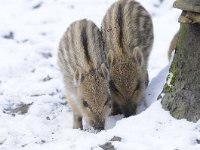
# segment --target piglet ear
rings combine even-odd
[[[100,65],[102,66],[101,67],[100,70],[101,68],[101,73],[100,73],[104,79],[109,80],[110,76],[109,78],[109,71],[107,67],[106,67],[104,63]]]
[[[134,47],[133,53],[133,57],[140,66],[143,66],[144,60],[143,55],[140,49],[138,48],[140,47],[136,47],[135,49]]]
[[[74,75],[74,83],[76,86],[80,85],[80,84],[83,80],[83,76],[80,68],[78,67],[75,72]]]

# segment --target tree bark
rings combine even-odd
[[[176,0],[174,3],[174,7],[177,8],[179,8],[183,10],[194,12],[200,13],[200,0]]]
[[[176,50],[175,51],[175,56],[170,68],[166,83],[163,90],[164,96],[161,101],[162,107],[170,111],[171,115],[179,119],[185,118],[190,121],[197,122],[200,118],[200,24],[197,23],[193,24],[182,24],[181,22]]]

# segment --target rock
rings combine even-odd
[[[196,139],[197,144],[200,144],[200,139]]]
[[[4,109],[4,111],[3,112],[7,114],[11,114],[14,118],[15,114],[21,114],[22,115],[27,113],[29,109],[29,108],[33,103],[33,102],[28,104],[22,103],[21,103],[17,105],[13,108],[11,107]]]
[[[119,142],[123,139],[121,137],[115,136],[109,141],[112,141],[110,142],[107,142],[105,144],[98,146],[100,147],[104,150],[116,150],[116,148],[111,144],[113,143],[110,143],[113,141],[119,141]]]
[[[41,7],[42,5],[42,3],[39,3],[31,8],[36,9],[37,9]]]
[[[43,57],[47,59],[52,57],[52,54],[49,52],[44,52],[42,53],[41,53]]]
[[[98,146],[100,147],[104,150],[116,150],[112,144],[111,142],[106,142],[105,144]]]
[[[46,82],[52,79],[52,76],[51,78],[48,74],[47,77],[46,77],[43,79],[41,80],[44,82]]]
[[[6,39],[14,39],[14,33],[11,31],[10,30],[9,34],[2,36]]]
[[[122,138],[117,136],[115,136],[109,141],[121,141]]]

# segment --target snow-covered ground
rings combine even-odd
[[[0,150],[17,150],[21,149],[28,150],[90,150],[101,150],[99,146],[107,142],[115,136],[121,137],[121,141],[110,141],[115,148],[121,150],[200,150],[200,121],[196,123],[187,122],[186,120],[177,120],[171,117],[169,113],[162,109],[160,102],[157,98],[161,91],[164,84],[168,69],[167,51],[170,41],[180,26],[177,21],[180,11],[172,8],[173,0],[139,0],[150,13],[153,18],[155,38],[154,46],[149,61],[149,71],[151,82],[145,94],[146,96],[145,100],[140,106],[138,110],[138,115],[127,118],[120,116],[113,116],[109,117],[106,123],[106,130],[96,133],[72,129],[72,113],[64,98],[62,78],[56,63],[58,42],[69,24],[78,19],[85,18],[92,19],[99,27],[107,8],[116,0],[32,0],[1,0],[0,3],[0,90]],[[149,106],[145,111],[141,112],[145,106]]]

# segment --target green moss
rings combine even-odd
[[[162,93],[167,94],[165,93],[170,93],[175,92],[175,84],[178,78],[179,78],[180,70],[180,65],[178,61],[183,55],[184,52],[186,51],[185,44],[182,43],[185,43],[185,36],[187,33],[187,25],[183,24],[181,24],[180,29],[178,35],[177,47],[176,47],[175,51],[175,55],[172,63],[171,64],[169,71],[169,73],[166,79],[166,83],[163,89]],[[177,58],[178,56],[179,58],[179,59]]]
[[[175,83],[177,75],[177,70],[174,70],[173,72],[173,76],[172,76],[170,84],[173,86],[175,86]]]
[[[184,49],[186,49],[184,44],[180,44],[183,43],[184,43],[185,37],[187,31],[186,29],[186,25],[184,24],[183,23],[180,27],[179,36],[178,34],[177,48],[175,49],[175,53],[176,53],[174,57],[173,61],[170,67],[168,77],[167,75],[166,81],[167,81],[163,90],[163,93],[171,93],[175,91],[175,84],[177,79],[179,75],[179,69],[181,68],[179,68],[177,60],[178,60],[177,57],[181,57],[183,52],[186,50]]]
[[[170,75],[169,73],[166,80],[168,81],[170,79]]]
[[[170,93],[174,91],[174,89],[170,86],[168,86],[167,83],[164,89],[164,93]]]
[[[174,92],[175,88],[175,84],[177,75],[177,71],[175,70],[172,71],[174,72],[169,72],[168,76],[167,77],[165,86],[163,90],[164,93],[169,93]]]

